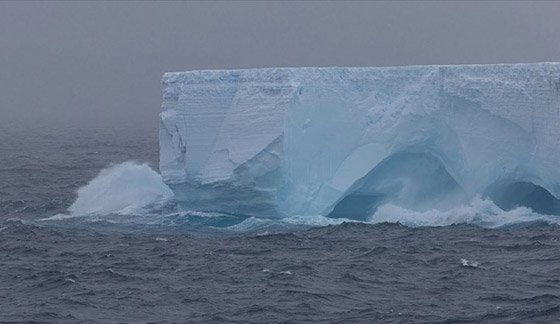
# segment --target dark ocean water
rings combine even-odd
[[[157,129],[105,129],[90,130],[41,129],[32,131],[0,129],[0,322],[23,323],[388,323],[560,323],[560,230],[558,226],[536,222],[506,229],[492,229],[466,224],[437,227],[408,227],[395,223],[368,224],[356,223],[313,227],[305,224],[253,226],[258,220],[237,219],[227,216],[177,212],[172,201],[128,213],[41,220],[64,213],[77,198],[77,191],[110,164],[131,160],[146,161],[157,171],[158,150]],[[119,184],[120,191],[127,191],[127,181]]]

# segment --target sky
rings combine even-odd
[[[161,78],[164,72],[206,69],[229,69],[271,67],[323,66],[389,66],[433,64],[508,63],[560,61],[560,2],[270,2],[45,2],[0,2],[0,125],[27,128],[46,126],[59,127],[98,127],[102,125],[114,127],[158,126],[158,115],[161,104]]]

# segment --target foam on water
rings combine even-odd
[[[257,231],[282,229],[317,227],[333,225],[339,225],[346,222],[358,222],[360,221],[342,218],[331,218],[319,215],[313,216],[296,216],[277,219],[271,219],[252,217],[246,219],[240,223],[230,226],[228,229],[239,232]]]

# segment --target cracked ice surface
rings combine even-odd
[[[504,182],[527,182],[543,188],[560,199],[560,64],[556,63],[506,65],[420,66],[376,68],[294,68],[199,71],[165,74],[163,78],[163,101],[160,126],[160,168],[163,178],[186,209],[271,217],[302,215],[327,215],[361,208],[368,212],[387,202],[416,210],[448,209]]]

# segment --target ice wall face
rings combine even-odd
[[[509,65],[419,66],[382,68],[296,68],[166,73],[163,79],[163,101],[160,129],[160,167],[164,179],[185,208],[190,209],[269,217],[300,215],[320,215],[364,217],[386,202],[420,210],[431,208],[446,209],[477,194],[488,195],[512,191],[503,200],[512,205],[528,197],[513,197],[520,192],[510,188],[517,183],[527,183],[549,194],[553,212],[560,193],[560,63]]]

